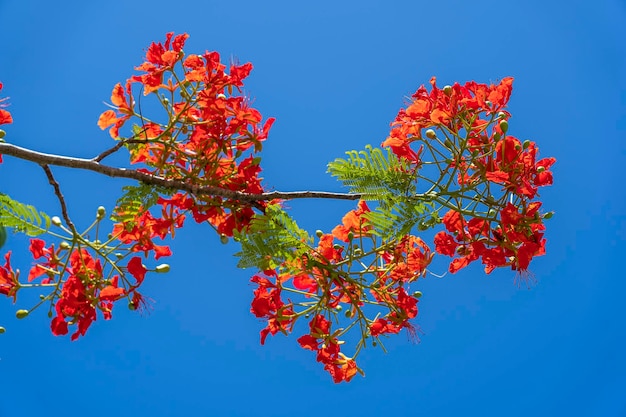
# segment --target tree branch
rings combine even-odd
[[[276,191],[259,194],[251,194],[234,191],[212,186],[199,186],[175,179],[168,179],[144,173],[136,170],[109,166],[98,163],[103,156],[107,156],[106,152],[93,159],[76,158],[38,152],[7,143],[0,143],[0,153],[36,163],[40,165],[51,165],[93,171],[110,177],[131,179],[155,186],[184,191],[197,195],[212,195],[246,202],[265,201],[276,199],[287,200],[309,198],[347,200],[357,200],[361,198],[361,194],[340,193],[317,191],[306,191],[284,192]]]
[[[52,172],[47,164],[40,164],[46,174],[50,184],[53,187],[60,204],[62,212],[62,215],[66,223],[72,232],[72,233],[77,234],[76,229],[74,225],[69,216],[65,200],[61,192],[60,187],[58,183],[53,176]]]

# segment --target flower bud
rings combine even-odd
[[[18,319],[22,319],[28,316],[29,314],[29,310],[23,309],[21,309],[16,311],[16,318]]]
[[[228,236],[227,236],[223,234],[220,235],[220,240],[222,244],[227,244],[229,241]]]
[[[217,98],[220,99],[226,99],[226,95],[222,93],[221,93],[217,95]]]
[[[528,148],[530,146],[531,142],[530,140],[525,140],[522,145],[522,146],[524,150]]]
[[[68,250],[72,247],[71,246],[67,241],[61,241],[59,245],[60,249],[64,250]]]
[[[449,96],[452,92],[452,87],[449,85],[445,85],[442,89],[443,93]]]
[[[506,113],[502,112],[500,112],[497,114],[497,118],[502,119],[506,117],[507,116]]]
[[[128,304],[128,306],[129,310],[133,311],[136,310],[137,306],[136,305],[133,301],[130,301]]]
[[[97,219],[101,219],[105,216],[106,212],[106,211],[105,207],[101,206],[99,206],[97,210]]]
[[[412,294],[413,296],[413,297],[417,298],[421,298],[423,294],[422,293],[421,291],[416,291]]]
[[[338,305],[335,307],[336,311],[340,311],[344,308],[340,305]]]
[[[507,131],[509,126],[508,121],[504,120],[501,120],[499,124],[500,128],[501,128],[502,132],[506,134]]]
[[[549,219],[553,217],[554,213],[555,212],[549,212],[547,213],[546,213],[542,216],[544,220],[545,219]]]
[[[0,326],[0,334],[2,334],[6,332],[6,329],[4,327]]]
[[[536,173],[541,173],[545,171],[545,167],[543,166],[539,166],[536,171],[538,172]]]
[[[6,134],[6,132],[4,130],[0,129],[0,139],[4,138]]]
[[[323,236],[323,232],[322,231],[318,229],[315,233],[318,238],[321,238]]]
[[[166,273],[170,271],[170,265],[168,264],[160,264],[155,268],[155,272],[160,273]]]
[[[354,237],[354,234],[351,230],[349,233],[348,231],[347,237],[348,241],[352,241]]]
[[[56,226],[59,227],[60,227],[62,223],[60,218],[57,216],[53,216],[51,219],[51,223]]]
[[[425,133],[426,137],[433,140],[437,138],[435,131],[432,129],[427,129]]]

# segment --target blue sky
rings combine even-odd
[[[45,2],[0,0],[3,41],[0,45],[0,78],[16,123],[6,128],[9,142],[45,152],[91,157],[110,145],[110,137],[95,125],[114,84],[127,78],[143,59],[144,49],[170,31],[190,33],[186,52],[219,51],[226,60],[231,56],[256,66],[245,87],[262,114],[278,118],[263,151],[265,184],[276,190],[341,190],[325,172],[327,163],[347,151],[382,142],[404,98],[435,74],[440,85],[471,80],[490,83],[509,75],[515,77],[509,130],[516,136],[536,140],[542,156],[556,156],[555,185],[541,190],[545,208],[557,212],[547,225],[548,254],[530,265],[539,283],[530,290],[514,287],[512,271],[500,271],[486,277],[478,266],[441,279],[425,278],[417,323],[425,333],[420,344],[411,344],[403,334],[387,342],[388,354],[369,348],[358,357],[368,376],[335,386],[310,352],[298,348],[295,337],[276,336],[260,347],[258,332],[264,325],[248,312],[253,288],[248,281],[253,271],[235,269],[235,244],[222,245],[208,227],[190,226],[177,233],[169,275],[150,275],[144,291],[157,302],[147,318],[117,308],[111,321],[98,320],[78,342],[52,336],[43,310],[20,322],[13,318],[15,309],[27,307],[28,296],[14,307],[8,300],[0,305],[0,324],[8,329],[0,338],[0,417],[47,415],[135,416],[139,415],[310,416],[318,414],[424,416],[626,415],[626,367],[623,299],[626,289],[622,265],[626,248],[626,202],[623,180],[626,152],[626,6],[621,1],[528,1],[524,2],[462,1],[227,2],[223,1]],[[111,207],[123,182],[84,172],[55,169],[77,223],[88,225],[99,205]],[[57,215],[57,203],[40,168],[6,157],[0,169],[3,192]],[[330,230],[353,203],[300,201],[290,204],[301,227]],[[14,265],[27,272],[31,261],[25,236],[11,236],[6,248],[14,252]]]

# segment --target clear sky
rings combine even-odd
[[[262,114],[278,118],[263,151],[265,185],[283,191],[310,189],[340,191],[339,184],[325,174],[327,162],[343,155],[344,151],[382,143],[403,100],[434,75],[442,85],[471,80],[490,83],[509,75],[515,77],[509,130],[518,137],[536,140],[543,157],[556,156],[555,185],[540,190],[544,207],[557,213],[547,224],[548,254],[530,264],[539,283],[529,290],[513,286],[514,273],[506,269],[485,277],[479,265],[441,279],[429,276],[419,285],[423,293],[417,322],[424,333],[419,344],[412,344],[403,333],[387,342],[388,354],[369,348],[358,357],[368,376],[336,386],[310,353],[298,347],[295,337],[276,336],[260,347],[258,331],[265,325],[250,314],[252,270],[236,270],[235,244],[222,245],[209,228],[191,224],[176,235],[169,275],[149,275],[144,292],[155,300],[153,313],[145,317],[118,307],[111,321],[98,320],[79,342],[52,336],[44,310],[20,322],[14,319],[15,308],[28,308],[28,296],[14,307],[7,299],[0,303],[0,324],[8,329],[0,338],[0,416],[283,416],[344,415],[445,416],[626,416],[626,338],[623,261],[626,248],[626,201],[623,182],[626,159],[626,7],[622,1],[370,1],[161,1],[48,2],[0,0],[0,78],[16,123],[6,128],[9,142],[42,151],[90,158],[112,144],[109,136],[95,125],[114,84],[127,78],[143,59],[145,48],[169,31],[190,33],[186,52],[218,51],[225,57],[255,64],[245,88]],[[112,206],[124,181],[56,168],[75,221],[87,226],[99,205]],[[57,202],[39,168],[7,157],[0,168],[1,191],[57,215]],[[299,201],[290,204],[301,227],[330,230],[354,203]],[[25,236],[12,236],[4,250],[14,250],[13,264],[25,273],[31,264]]]

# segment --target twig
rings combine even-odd
[[[245,202],[264,201],[279,199],[287,200],[309,198],[347,200],[357,200],[361,198],[361,194],[341,193],[318,191],[306,191],[284,192],[276,191],[259,194],[252,194],[229,190],[214,186],[200,186],[174,179],[168,179],[131,169],[114,167],[100,164],[99,160],[108,155],[104,153],[93,159],[76,158],[38,152],[6,143],[0,143],[0,153],[36,163],[40,165],[51,165],[88,170],[112,177],[132,179],[148,184],[159,186],[170,189],[185,191],[197,195],[212,195]]]
[[[53,176],[52,172],[47,164],[40,164],[46,174],[50,184],[53,186],[56,195],[59,201],[61,207],[62,215],[66,223],[72,232],[72,233],[76,234],[76,229],[68,214],[67,207],[63,196],[60,190],[60,186]]]

